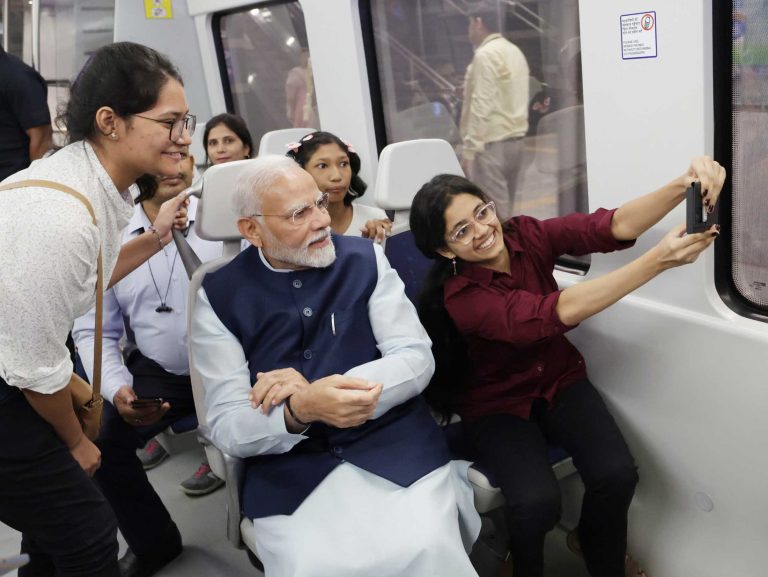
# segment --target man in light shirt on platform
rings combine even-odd
[[[389,265],[381,247],[364,238],[331,235],[327,194],[320,193],[313,178],[287,157],[266,156],[250,162],[238,181],[235,205],[240,233],[252,244],[227,265],[205,277],[190,326],[190,345],[205,391],[207,418],[215,445],[231,455],[247,458],[241,509],[253,521],[256,552],[270,577],[333,577],[438,575],[477,576],[467,556],[480,528],[466,474],[468,462],[451,462],[444,438],[420,395],[434,371],[430,342],[396,272]]]
[[[475,49],[475,54],[466,72],[460,130],[463,145],[462,162],[467,177],[474,181],[495,202],[497,213],[503,222],[513,215],[513,204],[523,158],[523,138],[528,131],[529,69],[525,56],[519,48],[507,40],[500,32],[497,2],[488,2],[469,12],[468,36]]]

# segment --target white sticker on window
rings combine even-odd
[[[631,14],[621,15],[620,19],[622,50],[622,60],[634,59],[653,58],[657,57],[656,11],[651,11]]]

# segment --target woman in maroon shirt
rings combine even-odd
[[[603,400],[588,380],[584,360],[563,333],[612,304],[667,269],[693,262],[718,236],[717,225],[704,233],[685,235],[683,224],[666,235],[658,245],[628,264],[603,276],[560,290],[553,276],[555,260],[563,254],[580,255],[624,249],[684,200],[686,190],[695,179],[701,181],[705,205],[714,207],[725,177],[724,168],[707,157],[695,159],[686,173],[663,187],[611,211],[600,209],[592,214],[575,214],[543,221],[520,215],[501,225],[494,206],[477,186],[459,176],[439,175],[421,188],[411,205],[410,226],[419,250],[436,261],[426,280],[419,307],[422,319],[432,338],[437,369],[426,396],[442,413],[459,413],[474,459],[493,473],[505,497],[512,560],[516,577],[542,576],[544,535],[560,520],[560,491],[547,457],[547,442],[558,444],[570,453],[586,487],[578,533],[587,568],[593,577],[624,577],[628,508],[638,479],[634,460]]]

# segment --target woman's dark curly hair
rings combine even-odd
[[[409,224],[416,245],[426,257],[436,261],[427,274],[417,304],[418,314],[432,341],[432,350],[436,366],[435,372],[424,394],[426,401],[447,421],[455,411],[456,396],[468,387],[470,363],[466,342],[454,324],[444,304],[443,285],[455,273],[452,261],[439,254],[436,250],[446,248],[445,233],[446,227],[445,212],[458,194],[470,194],[486,202],[486,197],[480,188],[465,178],[455,175],[443,174],[434,177],[418,191],[412,203]]]
[[[289,149],[286,155],[293,158],[303,169],[309,161],[316,150],[321,146],[328,144],[337,144],[342,151],[348,155],[352,176],[349,189],[343,200],[344,204],[349,206],[355,198],[363,197],[368,185],[358,176],[361,166],[361,161],[359,156],[350,145],[336,135],[328,132],[316,131],[305,136],[293,147]]]

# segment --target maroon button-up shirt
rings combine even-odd
[[[456,326],[467,342],[471,368],[468,391],[458,398],[457,411],[465,421],[492,414],[512,414],[528,419],[533,400],[543,398],[550,404],[557,394],[576,381],[586,378],[586,368],[582,356],[563,334],[574,327],[564,325],[557,315],[556,306],[561,292],[553,276],[556,258],[564,254],[581,255],[596,252],[609,252],[630,247],[635,241],[619,242],[611,235],[611,223],[614,211],[600,209],[592,214],[575,214],[543,221],[524,216],[514,217],[504,227],[504,242],[510,254],[511,274],[500,273],[473,263],[461,263],[458,274],[447,281],[444,287],[445,306]]]

